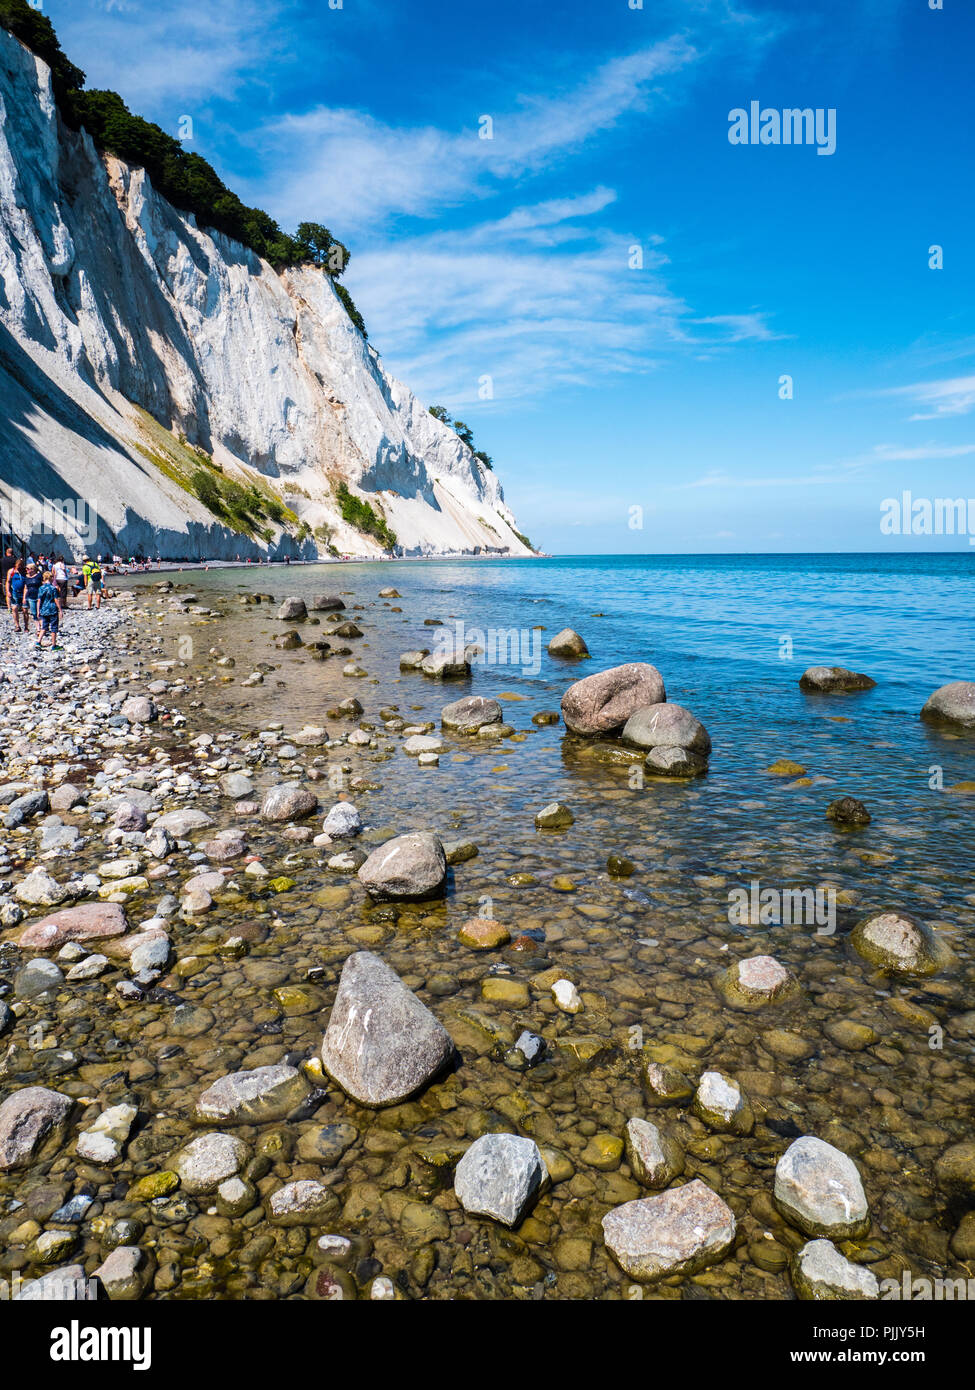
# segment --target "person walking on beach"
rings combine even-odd
[[[82,572],[86,574],[87,608],[91,610],[93,598],[95,608],[100,610],[102,595],[102,571],[100,561],[88,559]]]
[[[24,570],[24,561],[20,558],[8,573],[5,588],[5,597],[7,605],[13,618],[15,632],[27,631],[27,618],[24,606],[25,575]],[[20,626],[23,617],[23,628]]]
[[[12,548],[8,547],[0,560],[0,588],[2,588],[5,606],[9,608],[8,589],[8,579],[16,564]]]
[[[40,634],[40,625],[38,615],[38,595],[43,582],[42,573],[34,562],[30,561],[27,565],[24,586],[25,631],[30,631],[30,620],[34,621],[38,637]]]
[[[57,589],[62,616],[68,604],[68,574],[66,564],[63,557],[59,555],[52,565],[52,581]]]
[[[53,650],[61,650],[58,641],[61,613],[61,599],[57,587],[52,581],[52,573],[46,570],[42,576],[42,583],[38,593],[38,619],[37,644],[39,648],[45,645],[45,635],[50,635],[50,645]]]

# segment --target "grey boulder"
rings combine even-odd
[[[320,1052],[324,1068],[346,1093],[361,1104],[376,1108],[396,1104],[417,1092],[441,1071],[455,1050],[452,1040],[442,1024],[382,959],[370,952],[357,952],[346,960]]]
[[[467,1213],[491,1218],[510,1228],[519,1223],[540,1190],[546,1172],[541,1154],[534,1140],[504,1133],[482,1135],[468,1148],[458,1163],[455,1172],[454,1193]]]
[[[786,1220],[810,1237],[824,1236],[833,1239],[849,1239],[866,1235],[870,1224],[867,1202],[858,1169],[849,1156],[815,1136],[803,1136],[793,1142],[779,1160],[775,1170],[774,1193],[775,1204]]]
[[[791,1267],[792,1282],[798,1298],[805,1301],[877,1300],[880,1292],[878,1280],[872,1271],[845,1258],[831,1241],[821,1238],[809,1242],[794,1255]]]
[[[277,618],[282,621],[294,621],[301,620],[307,617],[307,611],[305,601],[295,595],[284,599],[277,612]]]
[[[318,799],[312,792],[296,783],[283,783],[268,790],[263,800],[260,813],[263,820],[269,822],[284,822],[300,819],[314,812],[318,806]]]
[[[418,900],[443,894],[446,878],[446,859],[442,844],[438,837],[428,832],[414,832],[395,837],[373,851],[358,871],[359,881],[373,898],[379,900]]]
[[[876,683],[873,679],[863,674],[837,666],[815,666],[807,669],[800,678],[799,683],[800,689],[808,693],[841,693],[861,691],[874,688]]]
[[[442,728],[455,730],[463,735],[476,733],[485,726],[501,722],[503,718],[503,711],[499,702],[493,699],[480,696],[467,696],[447,705],[441,711]]]
[[[975,728],[975,682],[965,681],[955,681],[942,686],[931,695],[922,708],[921,717],[930,722],[946,724],[962,728],[971,729]]]
[[[36,1158],[55,1151],[63,1142],[74,1103],[69,1097],[43,1087],[32,1086],[16,1091],[0,1105],[0,1171],[8,1172],[29,1166]]]
[[[622,731],[623,742],[631,746],[648,750],[658,748],[680,749],[705,756],[711,753],[711,739],[703,725],[692,713],[680,705],[671,703],[660,703],[639,709],[630,716]]]
[[[253,1125],[285,1119],[303,1106],[310,1093],[310,1086],[301,1072],[285,1063],[280,1063],[249,1070],[227,1074],[216,1081],[198,1097],[193,1115],[197,1123],[205,1123]]]
[[[572,629],[567,628],[562,630],[550,640],[547,650],[550,655],[562,658],[573,658],[586,657],[590,655],[587,645],[582,637]]]

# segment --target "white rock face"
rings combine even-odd
[[[382,546],[342,523],[331,487],[343,480],[381,511],[407,554],[484,551],[526,555],[495,476],[401,384],[385,374],[380,358],[351,324],[327,276],[309,266],[279,273],[221,233],[207,233],[156,194],[144,171],[98,154],[88,136],[63,129],[53,101],[49,69],[5,31],[0,31],[0,412],[4,441],[0,481],[25,536],[43,523],[41,498],[83,499],[98,515],[73,508],[56,540],[46,537],[45,549],[135,551],[193,558],[255,554],[255,544],[216,523],[213,515],[150,460],[168,431],[211,453],[230,477],[265,475],[310,528],[327,525],[340,552],[374,556]],[[299,546],[285,534],[278,552],[298,553]],[[313,557],[317,546],[309,539],[300,552]]]

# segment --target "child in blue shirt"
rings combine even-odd
[[[45,635],[50,634],[52,649],[60,649],[57,641],[61,611],[61,599],[50,572],[45,570],[37,597],[37,610],[38,624],[37,645],[43,648]]]

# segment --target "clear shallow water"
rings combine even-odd
[[[949,1244],[960,1217],[933,1180],[938,1155],[972,1133],[975,1045],[971,796],[949,788],[975,780],[975,737],[953,737],[920,723],[918,710],[937,685],[973,675],[970,557],[849,557],[409,562],[173,575],[221,617],[177,613],[140,583],[148,616],[132,626],[145,659],[174,658],[190,636],[189,693],[173,700],[189,719],[173,753],[200,729],[236,734],[231,753],[246,753],[253,732],[280,721],[286,736],[313,722],[338,737],[354,726],[328,719],[327,709],[354,693],[379,746],[371,750],[309,748],[257,770],[258,791],[279,778],[308,775],[326,807],[334,797],[323,777],[366,778],[376,789],[352,792],[367,825],[362,848],[420,826],[477,842],[478,856],[453,868],[443,903],[372,907],[354,878],[326,872],[319,850],[246,820],[248,847],[295,886],[279,896],[247,884],[198,920],[173,921],[179,956],[196,963],[165,982],[170,995],[115,1013],[93,1006],[84,1041],[90,1055],[133,1070],[135,1100],[156,1118],[131,1146],[105,1212],[144,1220],[164,1271],[154,1291],[160,1297],[308,1297],[317,1231],[203,1218],[191,1202],[158,1211],[120,1199],[128,1182],[161,1169],[190,1132],[188,1113],[197,1094],[223,1072],[316,1052],[343,960],[354,949],[377,949],[443,1020],[460,1048],[459,1067],[412,1104],[375,1115],[332,1091],[311,1120],[240,1131],[278,1157],[265,1185],[324,1174],[292,1148],[305,1132],[327,1124],[354,1124],[357,1139],[325,1177],[340,1206],[331,1228],[369,1241],[369,1257],[412,1298],[621,1298],[635,1295],[602,1244],[600,1220],[609,1207],[642,1194],[624,1161],[605,1154],[632,1115],[655,1119],[686,1147],[686,1177],[700,1176],[734,1208],[742,1242],[716,1269],[647,1290],[646,1297],[790,1298],[787,1256],[804,1242],[770,1206],[774,1163],[797,1132],[817,1134],[855,1157],[862,1171],[874,1227],[850,1252],[884,1277],[967,1273]],[[634,784],[610,744],[584,742],[530,722],[580,676],[634,659],[658,665],[671,699],[687,706],[707,725],[714,744],[708,775],[690,782]],[[568,1157],[571,1168],[514,1236],[464,1215],[431,1155],[495,1128],[515,1128]],[[543,656],[537,675],[510,665],[475,665],[471,679],[441,684],[399,669],[399,653],[436,640],[426,617],[477,629],[578,629],[594,655],[571,664]],[[955,964],[934,978],[900,983],[876,974],[847,948],[847,932],[863,914],[886,906],[914,911],[954,948]],[[651,1110],[640,1080],[643,1058],[675,1064],[692,1079],[715,1067],[741,1082],[757,1114],[748,1138],[711,1133],[687,1109]],[[442,705],[469,691],[500,697],[517,737],[488,745],[448,736],[438,769],[420,770],[379,716],[393,704],[406,721],[439,721]],[[344,657],[277,651],[277,601],[338,591],[364,636],[346,641],[367,676],[343,677]],[[840,893],[836,935],[817,935],[811,926],[731,924],[728,894],[755,881],[774,889],[832,886]],[[728,961],[771,951],[800,981],[798,998],[755,1014],[730,1010],[713,986]],[[875,677],[877,689],[852,696],[805,697],[797,683],[809,664],[843,664]],[[456,940],[459,926],[487,907],[527,948],[475,954]],[[503,1065],[504,1050],[525,1026],[545,1036],[552,1062],[522,1075]],[[838,831],[823,812],[841,791],[863,798],[874,819],[863,831]],[[550,966],[579,985],[584,1010],[567,1016],[532,978]],[[167,878],[131,907],[136,921],[197,869],[178,855]],[[555,798],[572,807],[575,823],[557,834],[535,831],[534,812]],[[209,1010],[212,1022],[189,1040],[171,1025],[177,1000]],[[252,936],[244,961],[209,953],[244,924]],[[526,991],[508,1004],[483,997],[484,982],[499,974]],[[219,825],[233,819],[227,800],[212,792],[199,799]],[[784,756],[804,766],[806,778],[769,776],[766,768]],[[283,1007],[275,987],[310,989],[308,1008]],[[610,852],[628,856],[635,872],[622,880],[606,872]],[[273,592],[275,607],[239,605],[241,589]],[[326,615],[298,627],[306,644],[328,634]],[[260,661],[274,667],[256,689],[240,683]],[[836,1022],[873,1030],[853,1047]],[[214,666],[211,647],[235,657],[233,672]],[[793,640],[793,660],[780,659],[782,637]]]

